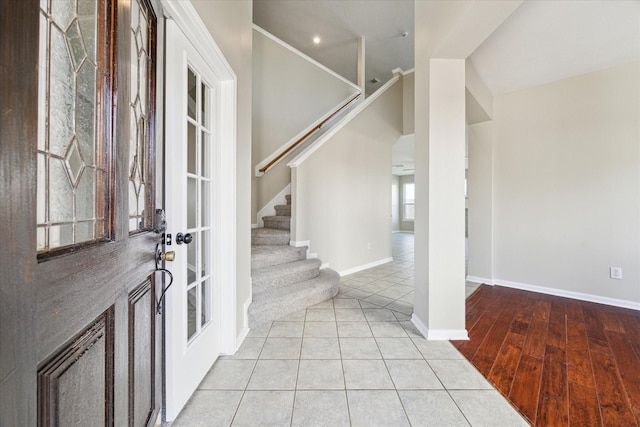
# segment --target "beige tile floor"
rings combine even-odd
[[[413,300],[413,234],[397,233],[393,235],[393,262],[347,276],[342,279],[340,293],[333,299],[252,330],[236,354],[219,358],[172,426],[331,426],[509,426],[528,425],[512,407],[448,341],[426,341],[410,323]],[[475,288],[468,283],[467,294]]]

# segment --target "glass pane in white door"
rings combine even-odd
[[[192,342],[211,320],[211,270],[212,266],[211,235],[212,190],[211,176],[212,151],[210,145],[210,129],[206,126],[212,122],[209,101],[211,94],[211,88],[193,68],[187,67],[187,90],[186,94],[187,114],[185,118],[187,131],[186,150],[186,174],[187,202],[186,207],[187,231],[194,240],[189,244],[187,260],[188,279],[187,294],[187,341]]]

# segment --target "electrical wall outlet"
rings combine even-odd
[[[620,267],[610,267],[610,278],[613,279],[622,279],[622,268]]]

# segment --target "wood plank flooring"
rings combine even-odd
[[[640,426],[640,311],[621,308],[496,286],[481,285],[466,301],[466,325],[470,341],[451,341],[462,353],[534,426]]]

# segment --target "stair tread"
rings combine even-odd
[[[318,277],[305,281],[292,284],[271,290],[271,291],[254,296],[252,306],[255,304],[254,310],[268,305],[273,306],[278,306],[286,304],[286,300],[295,299],[304,299],[306,294],[312,293],[315,291],[320,292],[328,288],[336,287],[336,292],[339,286],[340,278],[338,273],[329,269],[322,269]]]
[[[253,269],[251,274],[254,284],[263,282],[269,280],[275,280],[280,277],[289,275],[298,274],[308,270],[319,269],[321,265],[321,261],[317,259],[305,259],[282,264],[269,266]]]
[[[292,262],[306,259],[306,255],[307,247],[295,247],[287,245],[252,245],[251,254],[251,262],[252,270],[277,265],[281,265]]]

